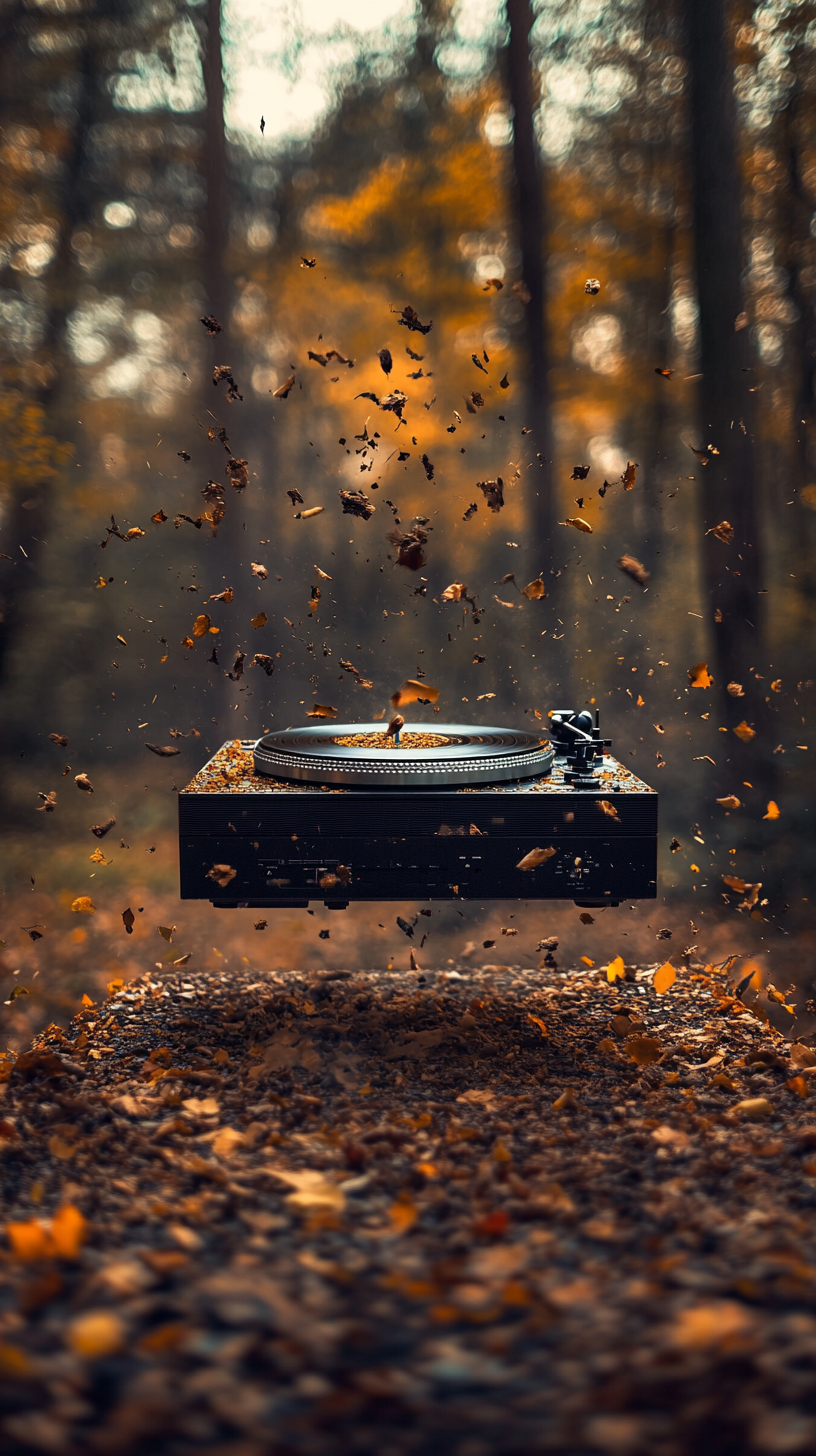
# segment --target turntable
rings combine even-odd
[[[179,795],[181,899],[208,899],[218,907],[299,908],[320,901],[329,908],[344,909],[349,903],[406,900],[573,900],[582,907],[615,906],[623,899],[656,898],[657,794],[609,753],[610,741],[601,737],[597,711],[556,710],[550,714],[548,736],[529,730],[417,723],[390,735],[382,724],[321,724],[224,744]]]

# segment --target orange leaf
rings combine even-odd
[[[705,689],[712,685],[714,681],[713,677],[708,673],[708,664],[705,662],[700,662],[690,669],[688,671],[689,682],[691,687]]]
[[[415,1223],[419,1215],[419,1210],[410,1199],[398,1199],[391,1207],[389,1211],[393,1233],[401,1235],[410,1230]]]
[[[607,979],[609,983],[613,983],[617,978],[623,978],[625,974],[625,969],[622,957],[618,956],[606,966]]]
[[[744,719],[733,731],[743,742],[750,742],[756,735],[756,730],[750,727]]]
[[[78,1257],[79,1251],[85,1241],[87,1233],[87,1222],[80,1210],[73,1205],[67,1204],[59,1208],[52,1219],[50,1235],[55,1251],[61,1258],[74,1260]]]
[[[536,1025],[540,1028],[541,1033],[544,1037],[548,1036],[546,1025],[540,1018],[528,1013],[527,1018],[528,1021]]]
[[[95,908],[89,896],[79,896],[71,903],[71,912],[77,914],[91,914],[95,913]]]
[[[763,819],[772,821],[776,820],[780,817],[781,812],[777,804],[772,799],[767,806],[767,812],[763,818]]]
[[[404,681],[391,697],[391,706],[395,709],[420,700],[427,700],[434,704],[441,694],[438,689],[422,682],[408,679]]]
[[[807,1079],[801,1075],[797,1075],[786,1082],[787,1089],[802,1098],[806,1098],[809,1094],[810,1087]]]
[[[200,614],[195,620],[193,627],[193,636],[198,638],[202,637],[208,633],[211,625],[211,618],[206,614]]]
[[[666,993],[675,982],[677,973],[671,962],[667,962],[655,972],[653,983],[654,988],[658,995],[662,995]]]
[[[38,1219],[32,1219],[25,1222],[9,1222],[6,1227],[7,1236],[14,1255],[24,1263],[47,1257],[51,1251],[51,1242],[46,1227]]]

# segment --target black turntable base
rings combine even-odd
[[[181,899],[207,899],[221,907],[301,908],[314,901],[339,910],[354,902],[413,900],[573,900],[581,906],[611,906],[624,899],[656,897],[657,794],[607,753],[595,713],[560,710],[551,714],[546,737],[531,731],[418,723],[404,727],[396,743],[381,724],[327,724],[226,743],[179,796]]]

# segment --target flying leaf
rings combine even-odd
[[[596,800],[596,805],[606,817],[620,822],[617,806],[612,801],[605,799],[600,800]]]
[[[122,918],[126,931],[129,935],[133,933],[133,926],[135,922],[135,917],[132,910],[129,906],[125,911],[122,912]]]
[[[265,625],[268,620],[267,614],[261,610],[251,620],[251,624],[253,628],[257,629]]]
[[[145,748],[159,756],[164,757],[175,756],[179,754],[181,750],[173,746],[162,746],[149,743],[145,743]]]
[[[345,1206],[345,1196],[340,1185],[331,1181],[324,1172],[306,1169],[292,1170],[273,1167],[267,1167],[263,1170],[269,1175],[279,1179],[295,1190],[287,1196],[286,1201],[295,1210],[305,1213],[342,1213]]]
[[[295,376],[293,373],[285,382],[272,392],[272,398],[286,399],[295,383]]]
[[[235,878],[237,873],[236,869],[229,865],[223,864],[214,864],[208,872],[206,877],[211,879],[217,883],[222,889],[227,887],[231,881]]]
[[[390,700],[392,708],[397,709],[413,702],[428,703],[436,703],[440,695],[440,690],[421,681],[408,679],[404,681],[400,687],[392,695]]]
[[[536,578],[521,589],[524,596],[531,600],[538,600],[547,596],[547,592],[545,584],[541,578]]]
[[[332,706],[315,703],[311,710],[307,711],[306,717],[323,719],[336,717],[337,709]]]
[[[637,463],[629,461],[620,479],[625,491],[632,490],[636,482],[636,474],[638,467]]]
[[[584,288],[586,294],[593,296],[597,295],[600,292],[601,284],[599,280],[595,278],[588,278],[585,283]]]
[[[675,982],[677,973],[671,962],[667,962],[656,971],[653,980],[653,985],[654,989],[658,995],[664,995],[672,986]]]
[[[200,614],[195,620],[193,627],[193,636],[197,638],[203,637],[209,632],[211,625],[211,618],[206,614]]]
[[[93,792],[93,787],[87,775],[82,773],[75,776],[75,783],[80,790],[91,793]]]
[[[756,735],[756,730],[750,727],[744,719],[740,724],[735,727],[733,731],[743,742],[750,742]]]
[[[173,935],[177,927],[174,925],[170,927],[166,926],[157,926],[158,932],[168,943],[171,943]]]
[[[90,896],[79,896],[71,903],[71,912],[77,914],[94,914],[96,908],[93,904]]]
[[[727,520],[723,520],[704,534],[711,534],[721,541],[725,544],[730,544],[734,535],[734,528]]]
[[[735,681],[734,681],[727,684],[727,692],[733,697],[741,697],[745,696],[743,686]]]
[[[542,1037],[548,1037],[548,1032],[545,1023],[540,1018],[528,1013],[527,1016],[527,1020],[538,1027],[540,1030]]]
[[[48,735],[51,742],[60,747],[65,748],[68,746],[69,740],[63,735],[56,733],[52,733]]]
[[[767,806],[767,812],[762,818],[766,820],[776,820],[780,817],[781,812],[777,804],[772,799]]]
[[[616,956],[606,967],[607,981],[612,984],[618,978],[624,978],[625,974],[625,968],[623,960],[621,956]]]
[[[115,817],[112,817],[107,820],[99,824],[90,827],[90,832],[99,839],[103,838],[116,823]]]
[[[538,847],[531,850],[517,863],[516,868],[525,871],[531,871],[551,858],[556,855],[556,849],[552,846],[545,848]]]
[[[264,565],[255,562],[251,562],[251,571],[252,575],[262,580],[266,580],[268,576],[268,570]]]
[[[690,686],[694,688],[707,689],[713,684],[714,680],[708,671],[708,664],[705,662],[700,662],[687,671]]]
[[[592,526],[581,517],[573,517],[559,522],[558,525],[570,526],[582,532],[590,534],[593,532]]]
[[[642,586],[646,585],[650,578],[650,573],[633,555],[625,554],[616,561],[617,567]]]
[[[741,802],[737,796],[732,794],[721,798],[717,798],[716,802],[724,808],[728,810],[738,810],[741,806]]]

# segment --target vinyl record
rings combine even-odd
[[[402,789],[435,787],[448,790],[470,785],[500,783],[548,774],[554,757],[549,743],[543,736],[526,730],[441,724],[414,724],[403,727],[399,746],[386,735],[384,723],[363,724],[326,724],[264,735],[255,745],[254,758],[256,773],[287,780],[361,788]]]

